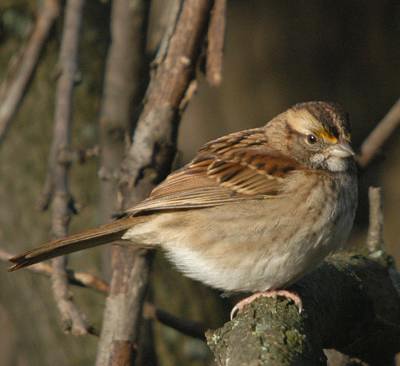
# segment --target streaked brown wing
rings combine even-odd
[[[264,199],[279,193],[286,177],[292,170],[302,168],[297,162],[269,149],[265,135],[262,129],[253,129],[225,136],[209,143],[201,149],[195,159],[180,170],[169,175],[166,180],[154,189],[149,198],[143,201],[126,212],[126,214],[135,214],[152,211],[208,207],[216,206],[248,199]]]

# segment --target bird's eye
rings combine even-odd
[[[317,138],[314,134],[311,134],[307,135],[307,142],[310,144],[315,144],[317,142]]]

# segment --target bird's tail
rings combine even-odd
[[[35,249],[30,250],[22,254],[11,258],[10,260],[14,265],[8,269],[10,271],[14,271],[48,259],[93,247],[109,243],[120,239],[125,232],[133,226],[144,219],[146,217],[126,217],[107,224],[56,240],[51,241]]]

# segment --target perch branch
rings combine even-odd
[[[392,107],[382,120],[376,126],[362,144],[360,150],[360,154],[357,159],[360,166],[364,168],[370,163],[373,158],[382,147],[385,142],[400,124],[400,98]]]
[[[31,79],[39,60],[40,55],[43,49],[51,29],[60,12],[60,2],[57,0],[45,0],[39,10],[36,22],[28,42],[22,51],[19,52],[19,56],[17,61],[10,62],[6,77],[0,88],[0,144],[3,142],[12,120],[18,109],[29,85]]]
[[[305,311],[299,314],[297,306],[283,299],[261,299],[254,302],[235,318],[221,328],[206,334],[209,345],[214,353],[218,365],[242,365],[253,364],[274,365],[327,365],[322,349],[335,349],[344,354],[357,358],[370,365],[390,365],[396,353],[400,351],[400,298],[390,276],[391,261],[384,258],[377,260],[357,254],[342,254],[325,261],[323,265],[291,288],[301,296]]]
[[[208,42],[206,64],[206,75],[208,83],[213,86],[219,86],[222,80],[223,51],[225,35],[226,19],[226,0],[215,0],[211,13],[211,17],[208,32]]]
[[[59,161],[59,153],[65,149],[69,149],[71,136],[72,104],[73,89],[77,70],[78,48],[84,0],[67,0],[58,65],[60,72],[56,90],[55,111],[53,137],[49,158],[47,182],[51,182],[51,193],[50,197],[52,206],[52,233],[55,238],[66,236],[71,215],[72,201],[68,185],[68,172],[69,164],[64,164]],[[92,327],[87,324],[85,319],[73,302],[68,286],[68,276],[65,269],[66,265],[66,257],[52,259],[52,287],[55,300],[61,315],[64,331],[77,335],[82,335],[94,332]]]

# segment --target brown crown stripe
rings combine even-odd
[[[302,103],[294,106],[293,109],[305,109],[319,121],[327,131],[335,137],[338,138],[340,134],[340,132],[345,135],[349,135],[350,131],[350,126],[348,118],[346,114],[339,105],[329,102],[309,102],[307,103]]]

